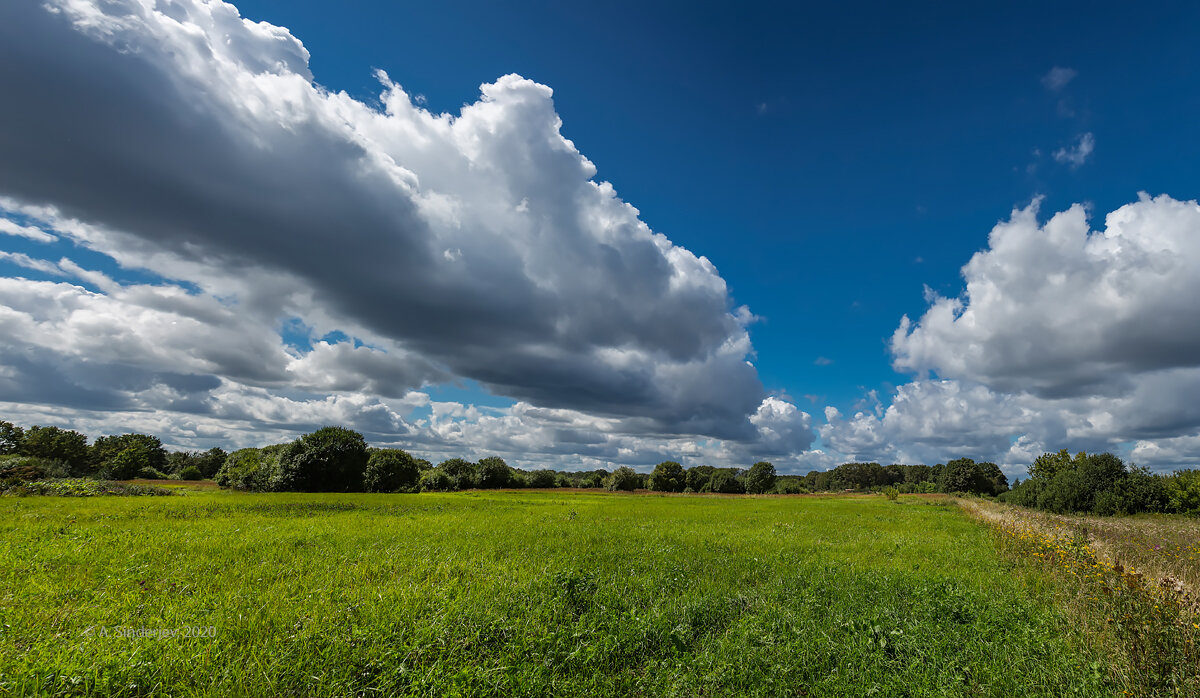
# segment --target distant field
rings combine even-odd
[[[824,497],[747,498],[630,496],[575,492],[510,492],[402,495],[253,495],[195,489],[180,497],[0,498],[0,693],[56,695],[474,695],[1066,696],[1121,695],[1106,673],[1102,653],[1055,608],[1051,578],[1038,568],[1000,557],[991,531],[942,498]]]

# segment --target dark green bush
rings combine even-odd
[[[411,455],[401,449],[377,449],[370,452],[365,470],[363,480],[364,489],[369,492],[393,492],[413,489],[418,485],[420,474],[419,466]]]
[[[273,475],[270,486],[277,491],[334,492],[362,491],[363,478],[369,456],[366,443],[362,435],[357,432],[340,427],[325,427],[304,436],[285,446],[279,454],[278,465]]]
[[[122,435],[99,437],[91,447],[89,456],[93,472],[99,472],[101,476],[117,480],[134,479],[145,469],[151,469],[162,472],[167,466],[167,454],[158,437],[137,433],[127,433]]]
[[[159,480],[163,480],[168,479],[166,474],[156,468],[150,467],[142,467],[136,474],[136,479]]]
[[[528,487],[537,489],[552,488],[557,487],[557,480],[556,473],[551,470],[544,469],[533,471],[527,474],[526,478]]]
[[[779,494],[805,494],[809,492],[807,488],[800,484],[798,480],[794,478],[778,478],[774,491]]]
[[[81,433],[54,427],[33,426],[26,430],[20,444],[20,454],[65,462],[73,474],[81,475],[92,471],[89,465],[89,450],[87,444],[87,437]]]
[[[716,469],[708,483],[702,491],[718,493],[733,494],[740,494],[745,493],[745,488],[743,482],[737,478],[731,469]]]
[[[204,479],[204,476],[201,470],[197,466],[189,465],[180,470],[177,475],[178,479],[192,481],[196,481]]]
[[[423,491],[432,491],[441,492],[453,490],[455,487],[453,480],[446,472],[439,468],[435,468],[421,472],[420,479],[420,489]]]
[[[1118,480],[1110,487],[1097,495],[1093,511],[1097,514],[1106,515],[1144,513],[1159,513],[1167,511],[1170,506],[1170,494],[1164,479],[1154,475],[1142,468],[1132,468],[1126,475]]]
[[[476,486],[485,489],[497,489],[509,487],[512,479],[513,471],[502,458],[494,456],[481,459],[476,465]]]
[[[474,464],[461,458],[451,458],[440,463],[437,468],[450,477],[452,484],[452,489],[461,490],[469,489],[476,486],[476,473]]]
[[[278,455],[285,445],[277,445],[261,449],[255,448],[247,448],[236,450],[228,455],[225,463],[215,477],[218,486],[249,491],[264,491],[268,489],[278,462]]]

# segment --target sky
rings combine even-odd
[[[763,458],[796,473],[856,460],[932,464],[963,456],[998,462],[1012,478],[1045,450],[1108,450],[1159,472],[1200,463],[1200,168],[1200,6],[1190,3],[865,4],[811,8],[765,3],[438,3],[154,0],[17,0],[0,6],[0,417],[21,424],[55,424],[97,435],[137,431],[156,434],[171,448],[237,447],[279,442],[330,423],[353,427],[376,446],[399,446],[430,459],[498,454],[517,467],[646,469],[659,461],[744,466]]]

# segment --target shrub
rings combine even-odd
[[[610,491],[632,491],[638,488],[641,483],[641,478],[635,471],[626,466],[621,466],[611,473],[606,480],[605,487]]]
[[[664,492],[681,492],[686,486],[686,474],[681,464],[673,461],[665,461],[657,465],[649,479],[649,489]]]
[[[559,474],[556,479],[556,486],[559,488],[571,488],[576,486],[569,476],[563,474]]]
[[[777,480],[774,491],[779,494],[804,494],[810,492],[807,488],[800,484],[798,480],[790,478],[784,479],[782,478]]]
[[[195,467],[201,472],[201,479],[213,479],[224,463],[228,455],[222,448],[215,447],[203,452],[175,452],[167,454],[167,471],[180,473],[188,467]]]
[[[67,478],[69,479],[45,480],[25,483],[5,489],[1,484],[0,491],[7,495],[26,496],[30,495],[76,497],[105,496],[170,496],[177,493],[167,488],[152,485],[134,484],[79,478]]]
[[[144,467],[136,472],[137,479],[159,480],[163,480],[167,479],[166,474],[156,468],[150,467]]]
[[[283,444],[261,449],[255,448],[247,448],[236,450],[228,455],[225,463],[215,477],[219,486],[242,490],[257,491],[267,490],[277,467],[278,454],[283,448]]]
[[[423,471],[420,476],[420,489],[423,491],[435,491],[440,492],[453,490],[455,488],[453,480],[445,471],[439,468],[432,469]]]
[[[1164,478],[1169,500],[1168,506],[1171,511],[1179,513],[1200,513],[1200,470],[1190,469],[1177,471],[1169,477]]]
[[[7,480],[30,481],[48,478],[64,478],[70,476],[70,469],[61,461],[29,456],[13,455],[0,456],[0,480]]]
[[[180,470],[177,477],[182,480],[195,481],[204,479],[204,476],[202,472],[197,466],[189,465]]]
[[[896,501],[899,495],[899,491],[894,487],[886,487],[882,492],[885,497],[890,501]]]
[[[414,488],[418,483],[420,475],[419,466],[410,454],[400,449],[378,449],[372,451],[369,455],[363,478],[364,489],[369,492],[394,492]]]
[[[278,463],[271,481],[271,488],[278,491],[335,492],[362,491],[363,478],[369,456],[366,442],[360,433],[340,427],[325,427],[304,436],[285,446],[279,454]]]
[[[592,473],[585,477],[581,483],[580,487],[596,489],[604,487],[604,476],[598,473]]]
[[[764,461],[760,461],[751,466],[745,478],[745,487],[746,491],[752,494],[760,494],[768,492],[774,487],[776,480],[776,471],[774,467],[771,463]]]
[[[513,471],[502,458],[494,456],[481,459],[476,466],[476,487],[487,489],[498,489],[510,486]]]

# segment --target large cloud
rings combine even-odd
[[[736,308],[715,266],[649,229],[562,133],[549,88],[512,74],[481,87],[482,98],[453,115],[425,111],[383,73],[379,109],[314,83],[305,47],[285,29],[242,19],[234,6],[217,1],[57,0],[0,5],[0,89],[9,97],[0,113],[0,233],[26,242],[24,251],[0,252],[0,259],[43,277],[0,279],[0,389],[5,417],[26,423],[54,423],[103,434],[130,428],[160,434],[175,447],[260,444],[331,422],[360,428],[375,443],[402,443],[430,456],[503,453],[529,464],[591,466],[681,458],[690,462],[737,463],[763,456],[789,459],[812,445],[811,417],[782,398],[766,396],[752,365],[747,308]],[[518,403],[498,411],[431,401],[421,386],[469,378]],[[27,246],[53,244],[53,255]]]
[[[1040,224],[1037,200],[991,230],[988,249],[977,253],[963,269],[966,289],[960,298],[930,297],[930,307],[916,323],[904,316],[891,341],[895,369],[919,374],[917,381],[901,387],[884,414],[859,413],[847,420],[834,412],[821,432],[825,442],[848,453],[902,459],[944,460],[961,454],[995,458],[1017,470],[1042,451],[1062,448],[1121,451],[1141,464],[1162,467],[1193,464],[1200,412],[1194,396],[1200,393],[1200,281],[1200,204],[1143,195],[1136,201],[1107,214],[1103,231],[1091,231],[1084,206],[1075,205]]]
[[[287,357],[252,328],[197,348],[196,356],[162,371],[195,371],[265,385],[289,379],[327,390],[368,390],[396,396],[440,376],[471,377],[496,392],[534,404],[647,421],[649,431],[755,440],[760,431],[748,418],[762,405],[763,389],[746,357],[753,351],[743,321],[714,265],[652,232],[607,183],[594,181],[595,168],[561,133],[549,88],[512,74],[482,87],[482,97],[455,116],[427,112],[383,74],[382,111],[313,83],[304,46],[285,29],[244,19],[225,2],[64,1],[0,6],[0,88],[8,97],[0,116],[0,188],[8,206],[118,260],[192,285],[209,299],[151,292],[156,301],[201,307],[216,324],[279,323],[296,316],[318,333],[342,330],[370,346],[320,346],[309,357]],[[73,349],[145,357],[157,366],[154,348],[195,337],[146,334],[144,316],[119,329],[113,342]],[[35,238],[42,228],[8,223],[3,232]],[[103,315],[106,299],[80,296],[74,300]],[[31,289],[64,299],[70,291]]]
[[[992,229],[988,249],[977,253],[963,269],[966,291],[960,298],[933,298],[931,306],[915,324],[905,316],[891,341],[896,369],[978,382],[1003,391],[1027,390],[1044,397],[1126,393],[1137,376],[1168,369],[1200,366],[1200,265],[1200,204],[1142,195],[1139,200],[1108,213],[1103,231],[1090,231],[1085,208],[1079,204],[1053,216],[1042,226],[1037,220],[1037,201]]]

